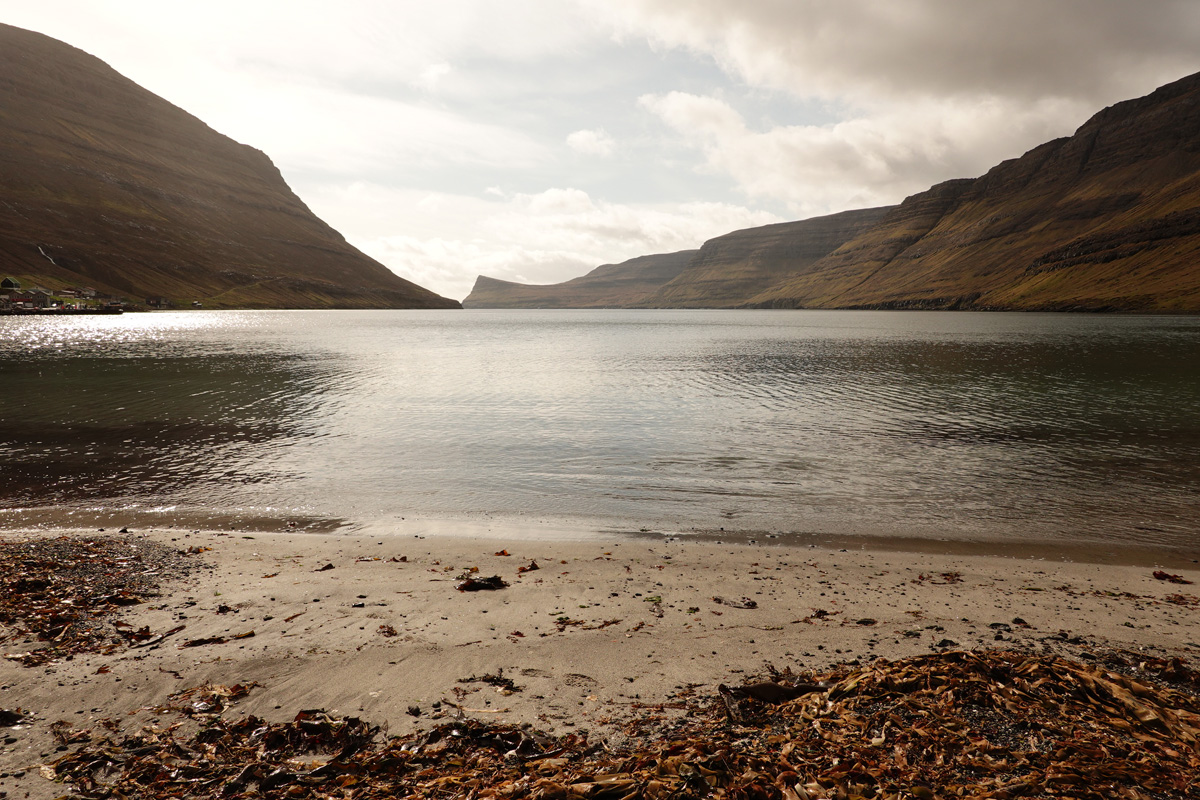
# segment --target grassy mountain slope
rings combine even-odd
[[[1099,112],[1072,136],[1047,143],[1016,159],[1001,163],[980,178],[947,182],[907,199],[876,226],[780,286],[768,288],[749,298],[749,304],[778,307],[973,308],[1047,310],[1200,311],[1200,74],[1164,86],[1147,97],[1120,103]]]
[[[644,306],[663,307],[731,307],[744,304],[748,297],[787,279],[879,222],[889,209],[883,207],[850,211],[799,221],[781,223],[736,231],[707,241],[683,271],[639,304]]]
[[[208,307],[318,308],[323,307],[454,307],[458,304],[403,279],[349,245],[343,237],[310,212],[263,153],[218,134],[201,121],[121,76],[101,61],[54,38],[0,24],[0,272],[52,289],[86,285],[139,302],[160,295],[183,305],[199,299]]]

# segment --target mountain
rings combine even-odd
[[[674,253],[642,256],[617,264],[602,265],[583,276],[562,283],[549,285],[528,285],[479,276],[470,294],[462,303],[466,308],[576,308],[625,307],[637,304],[680,274],[698,251],[687,250]]]
[[[943,182],[890,208],[863,210],[733,232],[706,242],[678,275],[631,305],[657,307],[894,308],[1200,312],[1200,77],[1199,73],[1169,84],[1142,98],[1119,103],[1097,113],[1069,137],[1050,141],[979,176]],[[516,299],[524,289],[507,283],[504,294]]]
[[[199,120],[130,81],[93,56],[44,35],[0,24],[0,273],[17,278],[23,286],[41,285],[51,290],[85,286],[139,303],[157,296],[185,306],[197,299],[207,307],[318,308],[322,307],[453,308],[458,304],[401,278],[348,244],[339,233],[317,218],[290,189],[266,154],[217,133]]]
[[[849,211],[807,220],[776,224],[737,231],[709,240],[698,250],[639,257],[614,265],[603,265],[578,278],[552,285],[528,285],[479,276],[470,295],[463,302],[466,308],[688,307],[695,308],[733,307],[745,304],[747,298],[788,278],[880,221],[888,208]]]
[[[844,243],[867,230],[882,220],[888,207],[849,211],[801,221],[781,223],[737,231],[706,241],[681,273],[638,303],[644,307],[732,307],[744,304],[747,298],[790,277],[835,250]]]
[[[749,297],[748,304],[775,307],[967,308],[1041,310],[1102,310],[1176,312],[1200,312],[1200,73],[1162,87],[1146,97],[1117,104],[1097,113],[1070,137],[1055,140],[998,165],[979,178],[946,182],[905,200],[875,227],[781,284]]]

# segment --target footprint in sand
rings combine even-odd
[[[580,688],[590,688],[599,684],[596,680],[586,675],[573,673],[565,676],[563,682],[568,685]]]

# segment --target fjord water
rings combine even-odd
[[[554,520],[602,530],[808,532],[982,540],[1194,546],[1200,505],[1200,318],[969,313],[768,311],[468,311],[165,312],[111,317],[0,317],[0,526],[16,527],[44,514],[111,514],[132,524],[340,525],[386,527],[417,519],[496,520],[535,527]]]

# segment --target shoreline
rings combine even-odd
[[[468,539],[533,542],[642,541],[650,543],[674,541],[728,544],[923,554],[935,557],[988,556],[1025,560],[1188,569],[1200,564],[1200,540],[1188,547],[1150,542],[1129,543],[1100,537],[1053,542],[1039,538],[951,538],[939,530],[884,531],[857,525],[829,525],[826,530],[684,529],[662,523],[644,526],[608,520],[494,516],[487,513],[469,516],[431,515],[408,518],[395,516],[360,522],[297,513],[293,515],[181,513],[174,507],[164,509],[41,506],[0,510],[0,537],[27,532],[57,532],[87,533],[125,529],[136,530],[237,532],[266,535],[282,533],[363,537],[427,537],[433,539]],[[1144,525],[1139,532],[1152,534],[1162,529]]]
[[[0,661],[0,709],[25,708],[34,716],[0,760],[0,773],[26,772],[21,785],[34,798],[59,796],[62,787],[35,776],[55,747],[48,727],[58,719],[89,727],[111,717],[125,728],[155,718],[151,708],[173,693],[206,683],[257,685],[229,714],[255,714],[269,721],[289,720],[301,709],[321,708],[386,724],[392,734],[427,729],[461,714],[486,721],[528,725],[555,734],[587,730],[594,740],[619,742],[622,721],[684,687],[715,694],[718,683],[737,684],[772,667],[808,669],[962,649],[1083,650],[1097,646],[1192,660],[1200,655],[1200,588],[1155,580],[1151,568],[963,554],[933,554],[672,539],[649,541],[615,537],[574,541],[158,529],[128,532],[2,531],[2,543],[65,536],[159,542],[211,566],[160,588],[160,596],[120,612],[125,623],[158,634],[180,629],[152,646],[79,655],[38,668]],[[456,591],[458,578],[494,576],[509,584],[496,591]],[[512,693],[468,679],[491,675],[509,678],[521,689]],[[7,640],[5,654],[30,646]],[[1200,581],[1194,564],[1181,578]]]

